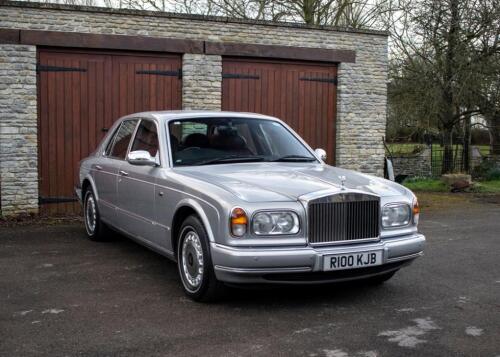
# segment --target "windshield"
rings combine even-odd
[[[273,161],[304,162],[312,162],[317,160],[302,143],[281,124],[275,121],[247,118],[197,118],[193,119],[176,120],[169,122],[169,128],[172,156],[174,166],[204,165],[209,164],[244,162]]]

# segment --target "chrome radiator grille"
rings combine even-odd
[[[308,235],[310,243],[322,244],[334,242],[349,241],[373,238],[379,237],[379,219],[380,205],[378,197],[374,196],[356,193],[343,193],[317,199],[308,203]]]

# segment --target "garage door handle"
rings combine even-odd
[[[128,176],[129,174],[126,172],[122,170],[119,171],[120,175],[124,176]]]
[[[98,165],[95,166],[96,170],[100,170],[99,171],[103,169],[102,166]]]

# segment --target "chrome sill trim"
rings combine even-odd
[[[311,272],[313,268],[309,267],[302,267],[280,268],[235,268],[223,266],[216,265],[214,268],[215,270],[233,273],[244,274],[259,274],[286,273],[307,272]]]

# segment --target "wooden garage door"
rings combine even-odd
[[[40,201],[42,212],[53,214],[62,214],[79,212],[79,207],[74,201],[74,187],[77,182],[78,162],[94,150],[113,122],[121,116],[136,112],[148,110],[181,109],[181,57],[176,55],[160,55],[93,52],[61,52],[54,50],[40,50],[38,54],[39,152]]]
[[[223,95],[222,104],[223,110],[230,110],[260,113],[275,116],[283,120],[302,136],[313,148],[321,147],[327,151],[329,163],[333,164],[335,156],[336,83],[337,67],[331,64],[325,64],[255,60],[230,59],[226,58],[223,62]]]

